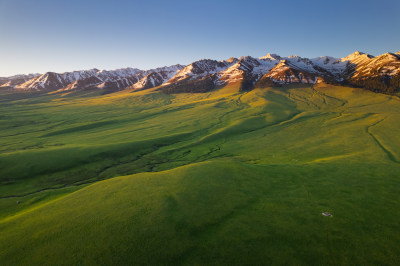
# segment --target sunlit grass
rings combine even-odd
[[[399,133],[400,103],[399,98],[346,87],[319,85],[313,89],[305,86],[292,86],[276,88],[259,88],[243,93],[236,84],[208,93],[164,94],[156,89],[136,92],[128,91],[104,95],[94,92],[23,96],[4,94],[0,107],[0,261],[2,265],[63,264],[284,264],[330,264],[395,264],[400,258],[399,194],[400,146]],[[324,211],[332,213],[333,217],[321,216]]]

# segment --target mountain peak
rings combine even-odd
[[[390,60],[388,61],[393,60],[398,61],[399,57],[399,54],[396,54],[388,52],[388,53],[383,54],[376,57],[373,59],[380,60]]]
[[[358,51],[356,51],[352,53],[346,57],[344,58],[353,58],[353,59],[365,54],[365,53]]]
[[[352,61],[356,59],[362,58],[369,59],[373,58],[373,56],[359,51],[357,51],[353,53],[343,58],[342,57],[342,61]]]
[[[268,54],[264,56],[259,58],[260,59],[262,59],[267,60],[265,59],[274,60],[280,60],[281,58],[279,55],[275,54],[268,53]]]
[[[230,63],[237,62],[238,60],[238,59],[234,57],[230,57],[229,59],[223,61]]]

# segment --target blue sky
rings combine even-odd
[[[294,54],[306,57],[315,57],[325,55],[343,57],[357,50],[377,55],[387,52],[396,52],[400,50],[400,0],[331,1],[319,0],[300,1],[216,0],[188,1],[178,0],[164,1],[148,0],[144,1],[38,0],[0,0],[0,77],[21,73],[54,71],[59,72],[93,68],[112,69],[130,66],[145,69],[178,63],[185,64],[202,58],[223,59],[248,55],[259,57],[269,52],[287,56]]]

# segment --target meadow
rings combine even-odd
[[[0,265],[202,265],[206,264],[221,265],[396,265],[400,260],[400,97],[374,93],[360,89],[322,84],[313,87],[297,85],[281,87],[258,87],[250,91],[242,91],[235,84],[211,92],[166,94],[156,89],[141,91],[124,91],[103,95],[98,91],[47,94],[0,92]],[[333,216],[322,216],[322,212],[329,212]]]

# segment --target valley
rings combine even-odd
[[[394,264],[400,259],[400,227],[399,223],[400,165],[400,100],[397,96],[377,93],[368,90],[324,83],[284,83],[277,85],[256,81],[251,89],[243,89],[243,83],[231,79],[226,85],[204,90],[200,93],[168,90],[161,86],[139,90],[133,87],[106,94],[101,90],[23,91],[0,91],[0,260],[3,265],[54,265],[57,261],[66,264],[185,264],[287,264],[291,265]],[[323,211],[331,213],[332,217],[322,216]]]

